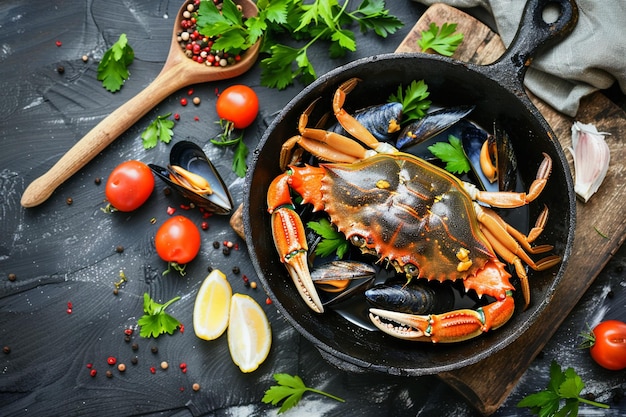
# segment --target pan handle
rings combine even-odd
[[[484,66],[485,70],[489,72],[491,77],[496,79],[506,86],[514,90],[523,89],[523,78],[537,50],[568,35],[576,25],[578,18],[578,8],[574,0],[527,0],[518,30],[511,44],[499,59],[492,64]],[[544,20],[543,14],[548,6],[558,9],[559,15],[556,21],[549,23]]]

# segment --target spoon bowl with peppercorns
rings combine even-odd
[[[240,54],[240,59],[230,62],[214,58],[211,66],[204,59],[200,62],[193,59],[193,49],[190,57],[186,52],[186,44],[182,34],[187,32],[188,27],[183,27],[186,14],[193,15],[197,10],[197,1],[187,0],[180,8],[173,31],[169,52],[162,70],[148,86],[134,97],[114,111],[91,130],[71,148],[45,173],[30,184],[23,193],[21,203],[23,207],[34,207],[46,201],[52,194],[56,188],[78,171],[155,106],[171,94],[184,87],[195,84],[228,79],[241,75],[253,66],[259,54],[260,40]],[[243,17],[253,17],[259,12],[253,0],[235,0],[236,7],[241,10]]]

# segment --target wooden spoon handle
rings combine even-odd
[[[173,66],[164,70],[143,90],[104,119],[90,131],[62,156],[60,160],[44,174],[35,180],[27,187],[22,196],[21,203],[23,207],[34,207],[46,201],[56,188],[84,166],[155,106],[172,93],[186,85],[185,77],[181,75],[179,67]]]

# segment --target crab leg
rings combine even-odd
[[[269,187],[268,198],[268,211],[271,215],[271,221],[274,243],[280,256],[280,261],[284,263],[301,297],[313,311],[320,313],[324,311],[322,304],[310,275],[307,260],[307,253],[308,247],[304,227],[298,214],[294,210],[289,191],[290,173],[285,173],[275,179]]]
[[[346,112],[343,108],[346,96],[352,91],[361,80],[357,78],[353,78],[342,83],[336,91],[333,98],[333,110],[337,119],[344,129],[354,137],[364,143],[365,145],[379,153],[394,153],[398,151],[389,144],[384,142],[380,142],[373,136],[371,132],[367,129],[351,115]]]
[[[471,198],[488,204],[495,207],[506,208],[513,208],[520,207],[529,203],[536,199],[540,195],[546,184],[552,168],[552,159],[545,153],[543,153],[544,158],[538,169],[536,178],[531,185],[528,193],[504,192],[487,192],[478,190],[474,185],[470,184],[464,183],[466,189],[469,193]]]
[[[327,161],[351,163],[365,158],[369,155],[365,148],[355,141],[340,134],[316,128],[307,128],[308,118],[317,100],[316,100],[303,112],[299,119],[298,128],[300,134],[289,139],[282,145],[280,157],[280,166],[284,171],[288,164],[294,162],[292,157],[294,146],[298,145],[320,159]]]
[[[470,339],[490,330],[498,328],[508,321],[514,312],[514,303],[511,291],[507,291],[504,299],[489,304],[476,310],[466,309],[461,309],[435,315],[415,315],[372,308],[370,312],[370,318],[373,324],[382,331],[397,338],[414,341],[430,341],[434,343],[452,343]]]

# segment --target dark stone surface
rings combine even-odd
[[[242,274],[255,282],[256,274],[248,262],[245,245],[229,227],[227,217],[209,217],[210,229],[204,232],[200,256],[188,266],[186,276],[160,275],[166,266],[155,254],[153,236],[169,205],[181,212],[182,199],[162,194],[159,182],[147,205],[130,214],[103,214],[104,183],[110,171],[127,158],[165,164],[170,147],[162,144],[151,150],[144,150],[139,135],[155,117],[173,111],[181,114],[173,140],[190,139],[200,144],[222,174],[238,205],[241,201],[243,181],[230,172],[231,151],[215,148],[208,140],[219,132],[214,109],[215,91],[237,82],[251,85],[260,97],[261,113],[257,122],[246,131],[246,144],[253,149],[268,122],[302,87],[297,84],[281,92],[260,87],[258,66],[237,80],[191,86],[194,95],[203,98],[199,106],[180,107],[179,98],[188,97],[188,88],[171,95],[62,186],[42,206],[24,210],[18,202],[25,187],[52,166],[64,152],[108,114],[147,85],[158,73],[166,57],[173,20],[180,3],[165,1],[90,0],[85,2],[4,0],[0,6],[0,202],[0,345],[10,347],[10,353],[0,353],[0,415],[207,416],[274,415],[277,409],[260,402],[265,390],[273,384],[272,374],[282,372],[300,375],[309,386],[321,388],[346,399],[345,404],[307,393],[296,409],[284,415],[474,416],[472,408],[436,377],[406,378],[377,374],[354,375],[327,364],[312,345],[298,335],[266,302],[263,290],[244,287]],[[586,352],[578,349],[579,333],[605,318],[626,321],[626,250],[622,247],[534,362],[496,416],[521,415],[515,404],[525,395],[546,387],[549,364],[554,359],[564,367],[574,367],[586,383],[585,392],[614,407],[602,415],[618,416],[626,413],[626,402],[621,399],[626,383],[625,372],[607,372],[593,363]],[[274,339],[270,356],[256,372],[243,375],[230,359],[225,336],[209,343],[196,338],[191,327],[194,296],[210,266],[226,272],[234,291],[251,295],[262,305],[270,318]],[[319,75],[351,59],[394,50],[424,9],[415,3],[388,1],[389,10],[405,22],[404,29],[384,40],[370,34],[357,34],[358,51],[341,60],[329,60],[323,46],[310,51]],[[121,33],[126,33],[136,53],[129,80],[119,93],[110,94],[96,80],[97,62]],[[183,298],[168,310],[188,327],[185,332],[150,340],[140,338],[136,324],[142,313],[143,292],[163,302],[179,294]],[[233,241],[240,246],[226,257],[211,242]],[[112,292],[121,270],[129,279],[116,297]],[[106,363],[110,355],[128,366],[123,374]],[[184,212],[196,222],[202,221],[198,210]],[[582,407],[579,415],[599,415],[597,410]],[[130,341],[125,341],[124,329],[135,329]],[[159,368],[163,360],[169,363],[167,371]],[[99,372],[91,378],[88,364]],[[196,392],[191,387],[196,381],[202,388]],[[232,272],[233,266],[240,267],[240,275]],[[178,366],[187,363],[186,374]]]

